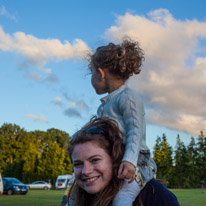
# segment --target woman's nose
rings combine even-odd
[[[91,173],[93,170],[93,166],[91,164],[87,163],[85,163],[82,169],[82,174],[86,175]]]

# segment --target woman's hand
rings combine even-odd
[[[127,183],[132,183],[135,179],[135,166],[131,163],[127,161],[123,161],[120,165],[118,172],[118,178],[121,179],[129,179],[131,180]]]

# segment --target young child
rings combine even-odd
[[[125,145],[125,153],[119,168],[118,177],[125,179],[122,189],[118,193],[113,202],[113,206],[131,206],[136,197],[147,182],[153,178],[156,171],[156,165],[152,158],[151,158],[149,149],[146,144],[146,136],[145,115],[143,106],[136,92],[130,88],[124,83],[134,74],[139,74],[141,70],[142,62],[144,59],[144,54],[138,42],[133,42],[129,40],[124,40],[121,45],[117,45],[110,43],[105,46],[98,47],[93,55],[90,56],[89,67],[92,73],[91,82],[98,95],[107,93],[109,94],[101,99],[101,104],[98,109],[97,112],[98,117],[107,116],[117,121],[121,130],[124,133],[122,137]]]

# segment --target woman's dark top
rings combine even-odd
[[[139,204],[139,199],[141,200],[142,204],[142,206],[178,206],[180,205],[177,200],[176,196],[166,188],[166,187],[156,180],[152,179],[152,180],[148,182],[139,195],[133,204],[133,206],[141,206],[141,204]]]

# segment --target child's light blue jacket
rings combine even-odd
[[[134,166],[139,167],[146,166],[152,167],[154,171],[151,173],[153,178],[153,172],[156,172],[156,163],[152,160],[148,146],[146,144],[146,132],[145,117],[145,113],[143,105],[137,93],[125,84],[123,86],[109,94],[101,99],[101,104],[98,109],[97,112],[98,117],[108,117],[117,121],[121,131],[123,132],[123,141],[126,147],[126,149],[122,161],[126,161],[131,162]],[[149,177],[144,177],[144,173],[143,175],[144,179],[149,179],[146,182],[152,178]]]

